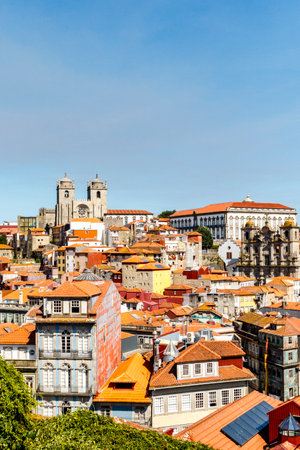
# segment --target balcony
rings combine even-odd
[[[40,351],[39,354],[39,358],[48,358],[69,359],[92,359],[92,351],[86,352],[70,351],[72,352],[52,351],[53,352],[45,351]]]
[[[91,395],[93,392],[93,388],[90,386],[85,387],[71,386],[60,386],[62,385],[54,386],[50,386],[38,385],[36,392],[38,393],[42,393],[47,394],[45,393],[71,395],[77,394],[80,395]]]

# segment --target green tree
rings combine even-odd
[[[58,416],[53,418],[37,420],[35,428],[31,431],[25,444],[26,450],[42,450],[46,449],[61,450],[95,450],[99,449],[108,450],[116,450],[120,449],[133,450],[151,450],[155,449],[172,450],[186,450],[190,449],[207,450],[213,450],[208,446],[198,443],[193,443],[186,441],[177,440],[169,436],[161,434],[155,431],[144,431],[138,430],[130,426],[116,423],[110,418],[99,415],[91,411],[83,410],[78,410],[76,412]]]
[[[196,231],[202,234],[202,246],[204,249],[208,249],[212,248],[213,244],[213,238],[211,232],[208,227],[200,226]]]
[[[25,383],[22,375],[17,371],[13,365],[9,364],[0,357],[0,448],[15,450],[24,448],[24,443],[28,430],[31,426],[32,420],[32,410],[36,403],[29,388]]]
[[[160,218],[168,218],[177,211],[175,210],[164,210],[166,211],[162,211],[158,216]]]
[[[0,244],[4,244],[7,245],[7,238],[6,234],[1,234],[0,237]]]

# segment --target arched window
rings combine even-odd
[[[52,417],[53,415],[53,406],[52,402],[48,402],[44,401],[43,404],[43,416],[46,417]]]
[[[78,350],[79,354],[84,354],[88,353],[89,349],[89,337],[87,333],[80,333],[78,337]]]
[[[65,198],[69,198],[69,191],[67,190],[66,189],[64,194]]]
[[[47,363],[44,368],[43,371],[43,383],[44,387],[53,387],[53,369],[54,371],[52,364],[48,363]]]
[[[70,402],[65,401],[65,402],[62,403],[62,414],[66,414],[70,412],[71,412],[71,407]]]
[[[78,377],[78,385],[79,389],[81,392],[86,390],[87,388],[88,382],[87,384],[88,378],[88,369],[86,365],[85,364],[81,364],[80,368],[79,366]]]
[[[66,330],[62,332],[62,352],[65,353],[70,353],[70,332]]]
[[[47,352],[53,352],[53,334],[51,332],[47,331],[46,331],[44,335],[44,351]]]
[[[71,369],[70,365],[65,363],[62,367],[61,370],[61,385],[62,389],[67,389],[71,387]]]
[[[98,190],[96,196],[97,194],[97,198],[101,198],[101,192],[99,191]]]

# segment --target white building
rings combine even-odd
[[[260,228],[268,221],[271,227],[276,231],[283,225],[286,220],[291,219],[296,223],[296,219],[297,213],[295,209],[278,203],[261,203],[255,202],[248,196],[243,202],[229,202],[209,205],[201,208],[179,211],[175,212],[170,218],[170,225],[178,229],[183,232],[195,230],[201,226],[207,226],[211,231],[214,239],[228,239],[241,240],[241,229],[250,219],[254,224]]]

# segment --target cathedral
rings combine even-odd
[[[88,182],[87,191],[87,200],[81,200],[75,199],[75,185],[74,180],[69,179],[65,173],[64,178],[57,180],[57,201],[55,209],[55,226],[66,223],[75,218],[97,218],[102,219],[107,210],[107,183],[100,180],[97,174],[95,179]]]

